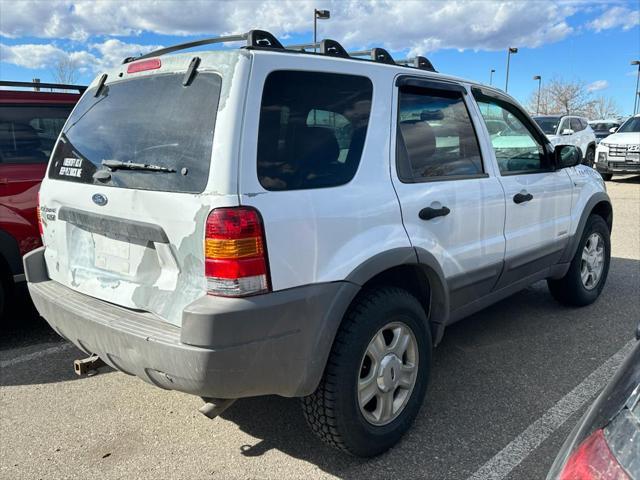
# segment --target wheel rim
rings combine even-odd
[[[583,249],[580,269],[582,284],[588,290],[594,289],[600,281],[604,267],[604,262],[605,246],[602,236],[598,233],[592,233],[588,238]]]
[[[391,322],[383,327],[375,334],[367,347],[361,362],[357,383],[358,401],[360,410],[365,419],[371,424],[378,426],[385,425],[396,419],[402,412],[410,397],[416,382],[418,369],[418,346],[413,332],[406,324],[399,322]]]

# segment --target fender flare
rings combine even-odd
[[[575,233],[570,241],[567,245],[558,263],[570,263],[576,252],[583,234],[587,220],[592,213],[596,205],[602,202],[607,203],[611,208],[612,206],[610,198],[606,192],[596,192],[589,198],[584,207]],[[610,227],[612,227],[612,218],[611,223]]]

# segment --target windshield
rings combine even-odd
[[[60,180],[135,189],[198,193],[203,191],[208,180],[215,122],[222,77],[209,73],[198,73],[189,86],[182,86],[184,73],[176,74],[154,75],[115,83],[104,87],[96,98],[96,89],[89,90],[82,98],[66,124],[55,150],[49,170],[49,177]],[[128,162],[164,167],[160,169],[109,169],[102,163],[107,161]]]
[[[632,117],[625,122],[618,130],[616,133],[631,133],[631,132],[635,133],[640,132],[640,117]]]
[[[555,135],[557,131],[558,126],[561,119],[561,117],[534,117],[534,121],[538,124],[545,134],[550,135]]]

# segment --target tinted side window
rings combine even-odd
[[[358,167],[363,149],[369,120],[373,86],[367,77],[317,72],[285,71],[274,71],[267,77],[263,92],[258,137],[257,162],[257,172],[260,183],[266,190],[290,190],[329,187],[345,184],[353,178]]]
[[[63,126],[73,106],[1,106],[0,111],[0,163],[17,163],[21,164],[34,163],[47,163],[59,133]]]
[[[582,130],[583,128],[579,119],[574,118],[572,119],[571,120],[571,126],[570,128],[575,131],[573,132],[578,132]]]
[[[397,167],[399,179],[407,182],[432,179],[437,177],[478,175],[483,173],[482,162],[477,138],[466,107],[460,92],[435,90],[406,86],[400,88],[397,140]]]
[[[518,110],[505,103],[495,101],[489,98],[478,98],[478,104],[485,122],[501,121],[507,126],[497,134],[491,134],[491,141],[501,174],[516,173],[531,173],[546,169],[546,157],[543,147],[521,119]]]

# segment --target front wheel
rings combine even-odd
[[[425,312],[419,301],[407,291],[393,287],[379,287],[362,293],[350,308],[337,335],[322,379],[316,391],[311,395],[302,399],[303,412],[310,427],[325,443],[356,456],[369,457],[377,455],[392,447],[411,426],[419,410],[425,395],[430,367],[432,345]]]
[[[611,249],[609,228],[603,218],[598,215],[591,215],[587,220],[584,231],[577,250],[571,263],[569,270],[563,278],[555,280],[547,280],[549,290],[554,298],[564,304],[575,306],[584,306],[593,303],[598,297],[604,287],[609,270]]]

